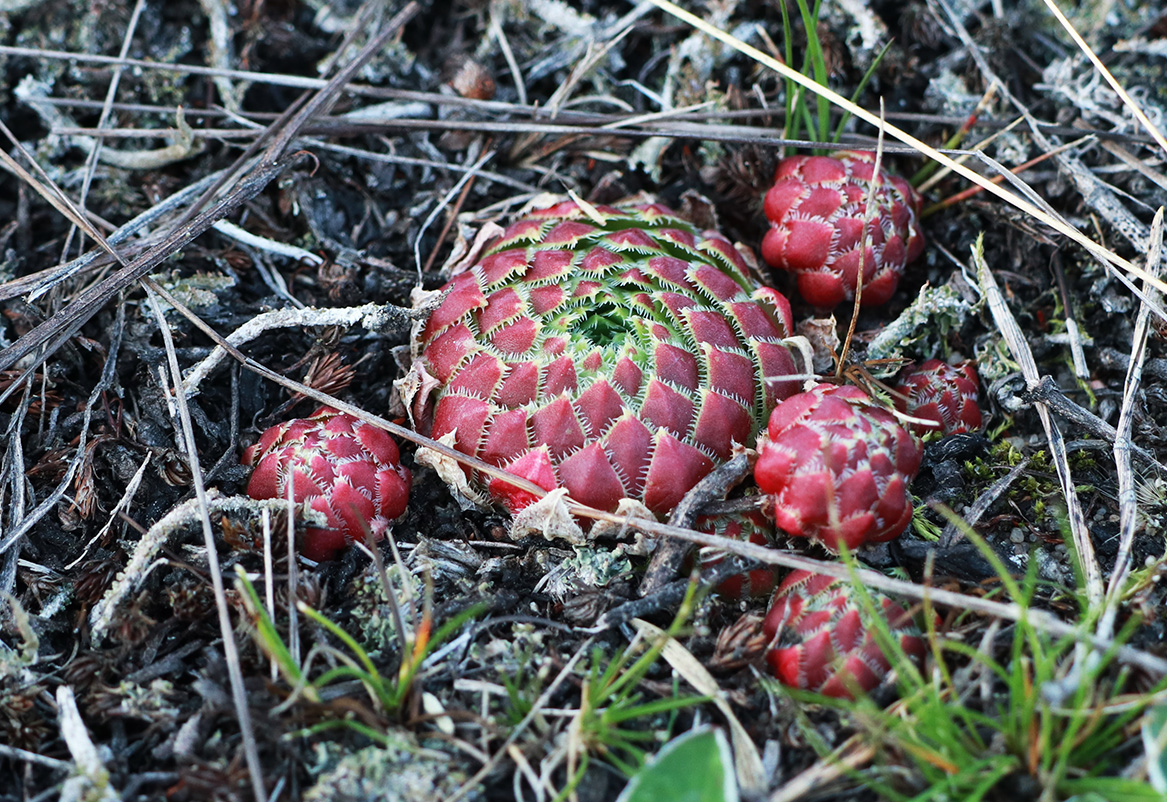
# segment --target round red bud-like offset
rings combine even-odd
[[[246,490],[253,499],[287,498],[291,487],[291,499],[325,515],[328,526],[306,528],[300,541],[299,550],[304,557],[317,561],[330,559],[355,540],[364,540],[366,528],[379,541],[392,521],[406,511],[411,485],[411,473],[401,464],[397,445],[388,433],[347,414],[323,406],[307,418],[292,420],[269,428],[244,454],[243,463],[256,466]]]
[[[955,366],[938,359],[930,359],[917,366],[907,368],[902,374],[896,389],[903,396],[897,396],[895,402],[898,409],[908,415],[934,422],[934,426],[912,423],[911,428],[920,437],[932,432],[939,432],[945,436],[958,433],[978,432],[982,424],[982,414],[978,404],[979,385],[975,367],[969,360]]]
[[[838,551],[840,542],[852,550],[866,543],[887,541],[900,535],[910,522],[913,508],[909,487],[918,470],[922,456],[916,438],[900,424],[894,415],[856,386],[821,384],[780,403],[770,416],[767,435],[759,440],[755,479],[762,492],[773,496],[773,513],[776,524],[789,535],[814,539],[831,551]]]
[[[845,580],[797,569],[781,583],[774,595],[763,625],[764,634],[772,644],[764,656],[771,674],[787,686],[817,692],[830,697],[852,699],[855,689],[867,694],[883,683],[892,667],[863,618],[861,603]],[[910,615],[903,607],[880,593],[868,590],[869,594],[903,652],[918,664],[922,662],[925,652],[925,642]]]
[[[870,224],[865,224],[874,171],[875,153],[864,151],[839,151],[830,156],[796,156],[783,159],[776,170],[775,182],[764,198],[764,212],[771,225],[760,246],[763,258],[772,267],[796,273],[799,292],[810,304],[826,310],[855,297],[861,264],[863,279],[861,305],[870,306],[886,303],[893,294],[906,265],[919,256],[925,244],[919,221],[921,198],[905,179],[880,170],[874,194]],[[863,248],[865,228],[867,247]]]
[[[735,444],[752,445],[772,405],[798,391],[798,368],[785,340],[792,332],[790,306],[782,294],[755,284],[741,255],[724,235],[700,230],[660,205],[580,207],[569,201],[527,214],[489,244],[479,262],[447,283],[445,297],[419,336],[420,359],[414,367],[421,387],[435,387],[411,402],[417,428],[435,438],[453,435],[453,447],[527,479],[547,490],[565,488],[573,499],[603,510],[614,510],[623,498],[637,501],[664,515],[714,466],[731,458]],[[533,502],[534,496],[498,478],[488,480],[467,469],[467,475],[514,512]]]

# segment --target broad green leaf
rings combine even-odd
[[[1147,711],[1142,723],[1142,738],[1146,754],[1148,778],[1155,790],[1162,794],[1167,794],[1167,704],[1160,703],[1152,707]]]
[[[681,735],[664,746],[628,783],[617,802],[738,802],[739,796],[730,747],[721,731],[705,728]]]

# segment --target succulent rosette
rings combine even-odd
[[[397,445],[389,434],[352,416],[324,406],[307,418],[289,420],[266,430],[259,441],[244,453],[243,463],[255,467],[246,491],[254,499],[288,498],[290,487],[292,500],[325,515],[327,526],[306,528],[298,547],[303,556],[317,561],[330,559],[354,540],[364,538],[367,529],[379,541],[392,520],[402,515],[407,506],[411,484],[411,472],[401,464]]]
[[[770,416],[766,438],[759,439],[755,478],[761,492],[772,495],[774,522],[789,535],[814,539],[831,551],[838,551],[841,541],[851,550],[865,543],[890,540],[901,534],[910,522],[913,509],[909,486],[920,466],[921,454],[916,438],[899,423],[893,414],[856,386],[822,384],[779,403]]]
[[[781,294],[752,282],[742,256],[722,234],[700,230],[660,205],[586,207],[568,201],[524,216],[488,246],[479,262],[447,283],[445,296],[420,333],[413,378],[423,390],[411,400],[417,428],[435,438],[452,437],[455,448],[530,480],[544,489],[566,488],[573,499],[603,510],[614,510],[623,498],[638,501],[655,513],[667,513],[699,479],[731,455],[735,444],[751,445],[772,406],[799,390],[795,360],[784,341],[792,331],[789,303]],[[488,482],[468,470],[469,477],[514,512],[532,501],[532,496],[499,479]]]
[[[863,281],[861,305],[870,306],[886,303],[894,293],[906,265],[919,256],[925,244],[919,223],[920,197],[905,179],[880,170],[875,185],[871,222],[866,227],[868,198],[875,176],[875,153],[864,151],[839,151],[830,156],[793,156],[780,161],[773,184],[764,198],[764,212],[771,225],[761,244],[762,256],[772,267],[796,273],[799,293],[815,307],[832,308],[855,297],[861,264]],[[865,227],[868,247],[863,247]]]
[[[891,669],[891,664],[864,621],[861,605],[846,581],[826,575],[798,570],[791,573],[776,590],[763,624],[763,632],[770,643],[765,659],[770,672],[785,685],[838,698],[853,698],[853,691],[871,692],[882,683]],[[894,639],[907,656],[919,663],[925,655],[925,641],[908,611],[889,598],[875,591],[868,591]]]
[[[982,414],[978,404],[979,387],[976,370],[972,363],[967,361],[955,366],[938,359],[930,359],[917,366],[910,367],[903,372],[895,389],[902,395],[896,398],[896,407],[911,417],[932,421],[935,425],[912,424],[913,431],[921,436],[931,432],[939,432],[945,436],[958,433],[978,432],[982,424]]]

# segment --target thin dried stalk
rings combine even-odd
[[[1106,596],[1106,608],[1098,626],[1098,634],[1107,638],[1112,635],[1122,593],[1131,568],[1131,550],[1137,525],[1138,507],[1134,475],[1131,463],[1133,445],[1131,435],[1136,404],[1146,358],[1146,345],[1150,331],[1149,320],[1150,312],[1148,303],[1143,303],[1136,318],[1131,354],[1124,386],[1123,396],[1113,450],[1117,472],[1120,521],[1120,537],[1117,555]],[[1163,242],[1164,209],[1159,207],[1152,224],[1152,245],[1148,258],[1148,267],[1159,265]],[[1144,286],[1147,293],[1153,293],[1152,288]]]
[[[40,365],[83,325],[116,293],[152,271],[173,253],[261,191],[273,178],[298,159],[297,155],[283,156],[302,127],[311,119],[327,111],[343,87],[356,73],[419,9],[417,2],[411,2],[341,70],[315,95],[291,106],[236,162],[236,167],[226,173],[223,182],[238,174],[242,174],[232,192],[201,213],[197,211],[217,187],[212,187],[191,208],[182,222],[162,241],[111,275],[84,291],[51,318],[0,352],[0,370],[8,369],[22,359],[35,354],[25,372],[30,372]],[[265,144],[265,149],[257,158],[253,158]],[[0,152],[0,156],[10,160],[8,155]]]
[[[207,490],[205,486],[188,405],[182,389],[182,376],[169,326],[156,296],[148,286],[154,282],[148,280],[147,299],[162,334],[181,428],[182,442],[196,495],[198,511],[203,533],[208,566],[213,588],[219,625],[237,719],[240,727],[255,802],[266,802],[267,798],[262,766],[251,720],[248,700],[233,627],[230,616],[210,512]]]
[[[1037,403],[1035,407],[1046,433],[1047,441],[1067,508],[1067,515],[1075,549],[1086,578],[1086,594],[1091,605],[1101,604],[1104,593],[1101,573],[1071,472],[1063,438],[1045,403]],[[1035,360],[1022,332],[1006,303],[978,246],[973,253],[978,283],[998,329],[1018,364],[1028,387],[1032,389],[1040,383],[1041,379]]]

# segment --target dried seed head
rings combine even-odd
[[[913,507],[908,488],[920,466],[921,454],[915,438],[899,424],[894,415],[856,387],[821,384],[778,405],[770,416],[767,437],[759,441],[755,477],[760,490],[773,496],[775,523],[790,535],[815,539],[832,552],[838,550],[840,540],[851,550],[867,542],[882,542],[899,536],[911,521]]]
[[[765,635],[775,644],[766,654],[766,661],[772,674],[786,685],[838,698],[853,698],[853,690],[872,691],[882,683],[891,669],[891,664],[864,623],[860,605],[845,580],[797,569],[786,578],[775,593],[763,625]],[[925,643],[909,613],[897,603],[877,592],[868,590],[903,652],[919,663],[924,657]]]
[[[930,359],[919,365],[908,369],[902,374],[896,389],[905,396],[896,398],[896,407],[910,416],[936,422],[936,427],[913,423],[912,430],[921,437],[930,432],[939,432],[945,436],[953,434],[979,431],[982,424],[982,414],[977,402],[979,387],[975,367],[967,361],[955,366],[937,359]]]
[[[488,69],[475,59],[463,55],[452,60],[448,67],[450,74],[449,84],[460,96],[477,100],[492,100],[497,88],[495,80]]]
[[[414,384],[437,389],[412,400],[418,428],[435,438],[453,434],[455,448],[529,479],[547,490],[564,486],[575,500],[610,511],[624,498],[640,501],[655,513],[666,512],[716,464],[728,459],[735,443],[751,445],[768,409],[798,390],[796,361],[783,341],[792,331],[789,304],[778,292],[755,286],[738,251],[721,234],[700,231],[659,205],[581,208],[570,202],[534,212],[508,227],[471,269],[456,276],[445,288],[447,295],[421,331]],[[489,492],[513,511],[530,503],[532,497],[501,480],[490,481]]]
[[[815,307],[830,308],[854,298],[862,264],[863,285],[861,303],[865,306],[884,304],[890,299],[907,264],[919,256],[925,244],[918,220],[920,197],[905,180],[880,170],[874,195],[871,224],[866,226],[867,198],[871,192],[875,154],[863,151],[840,151],[830,156],[795,156],[782,160],[777,168],[774,184],[765,196],[764,211],[771,224],[761,246],[762,256],[770,266],[796,273],[800,294]],[[867,248],[862,248],[866,228]]]
[[[268,429],[244,455],[243,464],[256,465],[248,486],[248,494],[255,499],[287,498],[290,486],[293,500],[327,516],[328,527],[306,529],[299,552],[311,560],[329,560],[342,548],[371,531],[375,539],[382,538],[391,521],[406,511],[411,483],[411,472],[400,464],[398,448],[389,434],[352,416],[323,406],[308,418],[291,420]]]

